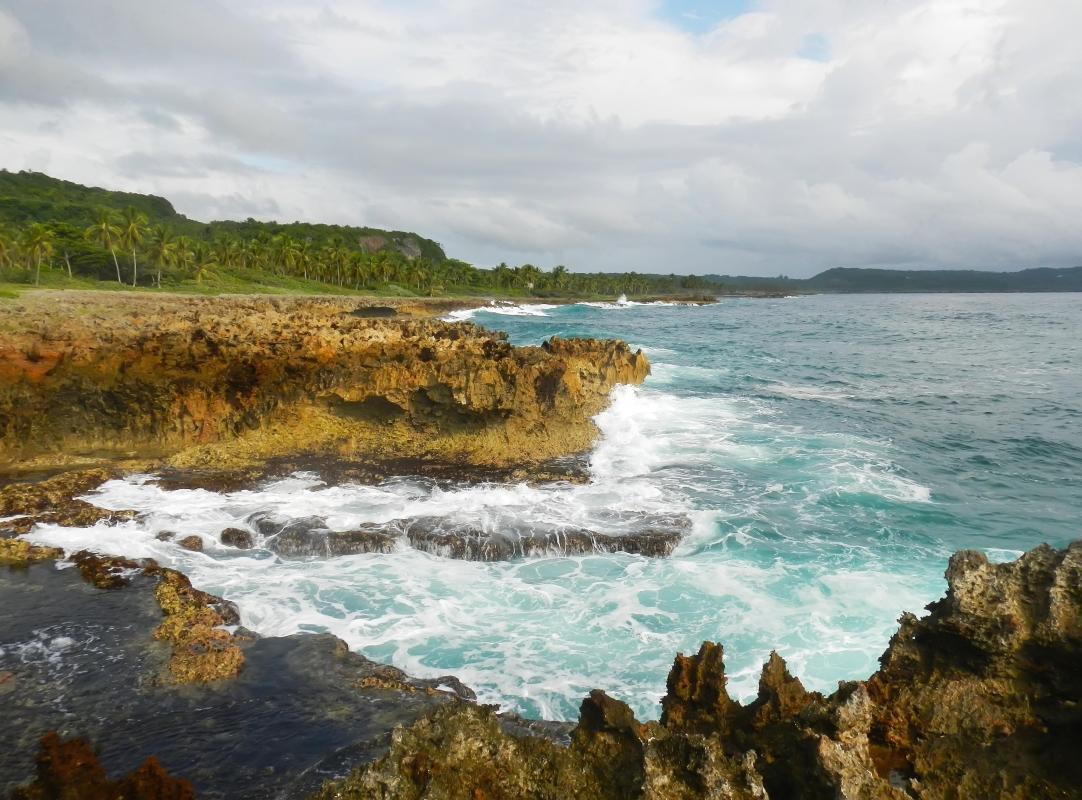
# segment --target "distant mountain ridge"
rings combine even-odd
[[[731,291],[770,292],[865,293],[946,292],[1082,292],[1082,266],[1061,268],[1032,268],[1009,272],[998,272],[974,270],[899,270],[864,268],[833,268],[806,279],[782,277],[771,278],[709,274],[703,277],[712,283],[720,285]]]
[[[1033,268],[1010,272],[996,272],[973,270],[898,270],[855,268],[834,268],[821,273],[803,282],[808,289],[829,292],[1082,292],[1082,266],[1065,268]]]
[[[210,240],[219,231],[250,238],[264,232],[271,235],[286,233],[299,240],[309,240],[318,245],[337,235],[350,239],[361,249],[371,252],[391,247],[411,259],[423,257],[439,263],[448,259],[439,243],[409,231],[393,231],[361,226],[348,226],[298,222],[284,223],[253,220],[199,222],[177,212],[169,200],[160,196],[90,187],[31,171],[12,172],[0,169],[0,223],[23,225],[36,222],[66,222],[81,228],[91,225],[103,207],[120,212],[131,206],[146,215],[151,224],[164,224],[181,234]]]

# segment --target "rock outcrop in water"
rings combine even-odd
[[[569,747],[507,730],[491,709],[472,706],[445,706],[412,727],[396,731],[388,754],[344,781],[324,787],[320,800],[379,797],[388,800],[431,798],[623,798],[751,800],[798,798],[873,800],[1000,798],[1023,800],[1082,797],[1082,762],[1077,758],[1082,729],[1082,541],[1061,552],[1041,546],[1013,563],[995,565],[974,551],[955,554],[947,571],[949,590],[923,620],[906,613],[876,673],[867,681],[843,683],[830,697],[806,690],[775,653],[764,667],[756,700],[744,706],[727,695],[722,646],[706,642],[695,656],[678,656],[670,673],[660,722],[637,723],[627,706],[595,690],[584,702]]]
[[[191,782],[200,800],[263,800],[268,797],[301,800],[316,791],[328,778],[345,774],[352,766],[372,760],[386,751],[386,737],[395,725],[411,723],[433,708],[473,694],[452,676],[420,680],[351,652],[344,642],[328,634],[262,638],[242,632],[233,641],[244,653],[243,669],[227,679],[178,685],[170,675],[175,648],[158,634],[169,621],[160,602],[161,574],[114,559],[79,556],[76,569],[59,569],[44,563],[0,571],[0,797],[34,780],[36,753],[38,783],[25,789],[22,797],[134,800],[133,787],[147,785],[105,775],[153,778],[156,771],[143,768],[152,755],[171,776]],[[51,730],[87,741],[97,758],[90,762],[87,747],[50,738],[42,749],[39,743]]]
[[[374,460],[414,459],[482,467],[534,464],[588,448],[597,433],[590,418],[605,407],[613,385],[641,382],[650,370],[645,356],[616,341],[552,339],[539,347],[513,347],[500,335],[469,324],[412,318],[357,317],[358,301],[300,298],[220,298],[114,297],[97,293],[86,295],[33,296],[6,307],[0,329],[0,469],[51,468],[81,462],[162,457],[177,467],[211,469],[257,469],[272,458],[303,456]]]
[[[287,520],[260,511],[246,520],[260,535],[264,547],[286,558],[330,557],[374,552],[390,553],[400,544],[444,557],[477,561],[495,561],[523,557],[622,552],[658,557],[669,556],[691,526],[686,515],[641,515],[630,532],[606,533],[578,528],[538,528],[516,529],[508,525],[489,526],[437,517],[422,517],[392,520],[385,523],[367,523],[349,531],[331,531],[323,518],[314,516]],[[221,542],[228,545],[247,532],[229,528],[220,535]]]

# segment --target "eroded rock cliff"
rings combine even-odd
[[[949,590],[923,620],[906,613],[876,673],[867,681],[843,683],[830,697],[807,691],[774,653],[764,667],[756,700],[744,706],[727,695],[722,646],[707,641],[695,656],[678,656],[670,673],[660,722],[639,724],[626,705],[595,690],[584,702],[569,747],[506,730],[492,710],[466,705],[444,707],[412,727],[396,731],[389,754],[342,782],[325,786],[320,799],[377,797],[395,800],[422,798],[625,798],[754,800],[792,798],[875,800],[995,798],[1082,798],[1082,763],[1077,759],[1082,733],[1082,541],[1060,552],[1043,545],[1010,564],[992,564],[976,551],[955,554],[947,571]]]
[[[618,341],[552,340],[537,347],[512,347],[503,336],[472,325],[406,316],[417,308],[392,309],[394,316],[366,316],[358,301],[302,298],[203,298],[112,296],[97,294],[31,295],[5,307],[0,328],[0,470],[47,468],[107,460],[157,458],[183,468],[241,469],[300,454],[348,459],[416,459],[489,468],[534,463],[587,449],[596,434],[591,417],[605,407],[610,389],[618,383],[640,383],[650,371],[646,358]]]

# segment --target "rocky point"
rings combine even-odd
[[[181,298],[63,294],[54,296],[31,295],[5,307],[0,340],[0,469],[9,473],[113,462],[223,471],[261,470],[272,459],[306,457],[372,461],[409,459],[487,469],[538,463],[588,449],[597,434],[591,418],[608,404],[609,391],[619,383],[641,383],[650,371],[646,357],[618,341],[552,339],[536,347],[512,347],[503,335],[472,325],[417,317],[419,302],[385,315],[367,316],[365,301],[318,298]]]

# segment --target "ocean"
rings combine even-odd
[[[1005,561],[1044,541],[1060,547],[1079,535],[1082,497],[1082,294],[826,295],[778,299],[725,299],[711,306],[589,304],[492,307],[453,315],[507,332],[514,344],[537,344],[549,337],[619,337],[646,351],[654,369],[643,387],[617,387],[610,407],[596,419],[602,435],[589,457],[590,482],[585,484],[451,486],[404,476],[376,486],[325,486],[305,473],[250,491],[164,490],[146,475],[108,483],[87,498],[107,508],[133,508],[147,513],[140,521],[85,530],[40,526],[30,538],[74,550],[86,546],[129,557],[153,557],[188,574],[197,586],[237,602],[244,625],[266,636],[330,630],[365,655],[423,677],[455,674],[487,701],[531,717],[574,720],[583,695],[597,687],[629,703],[641,720],[655,718],[674,653],[694,651],[706,639],[723,642],[733,696],[753,697],[763,660],[775,649],[807,687],[824,691],[873,672],[902,611],[918,612],[944,592],[946,559],[957,549],[974,548]],[[205,534],[209,542],[256,511],[325,516],[333,529],[412,516],[436,515],[495,528],[538,524],[624,531],[655,514],[686,513],[693,525],[671,558],[655,559],[625,554],[523,559],[493,563],[457,561],[411,550],[304,561],[214,546],[196,554],[154,537],[162,529]]]

